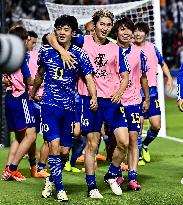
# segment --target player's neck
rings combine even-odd
[[[64,43],[60,43],[61,46],[66,50],[68,50],[71,44],[71,42],[66,42]]]
[[[107,38],[102,39],[98,38],[99,37],[95,34],[94,33],[93,38],[95,42],[96,43],[100,45],[103,45],[105,43],[106,39]]]
[[[139,43],[137,42],[134,43],[139,47],[143,47],[145,45],[145,41]]]
[[[126,49],[130,46],[130,42],[121,42],[118,40],[117,39],[117,43],[119,47]]]

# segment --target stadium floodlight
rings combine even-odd
[[[114,13],[115,20],[119,19],[124,16],[126,16],[133,20],[134,23],[141,21],[148,23],[150,30],[148,38],[146,39],[154,43],[155,43],[160,52],[162,52],[161,28],[160,11],[160,0],[143,0],[141,1],[132,2],[126,3],[115,4],[103,5],[69,5],[57,4],[46,2],[47,7],[49,15],[51,21],[53,21],[57,18],[62,14],[72,15],[76,17],[78,21],[81,30],[84,30],[84,24],[91,20],[93,13],[97,10],[101,9],[105,9],[109,10]],[[162,114],[161,117],[161,121],[162,125],[159,134],[159,136],[165,137],[166,135],[165,107],[164,92],[164,82],[162,70],[159,66],[158,73],[158,88],[160,105]]]

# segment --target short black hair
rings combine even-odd
[[[28,36],[35,38],[38,38],[38,36],[36,32],[32,31],[28,31]]]
[[[65,25],[69,26],[72,30],[73,31],[77,31],[78,27],[78,23],[76,18],[73,16],[67,15],[63,15],[61,16],[55,20],[55,22],[54,27],[57,28],[59,26],[65,26]]]
[[[15,26],[11,27],[8,33],[13,34],[21,38],[22,40],[26,40],[28,37],[28,33],[26,29],[24,27],[20,26]]]
[[[150,30],[148,24],[144,22],[137,22],[135,25],[135,31],[137,28],[140,32],[141,31],[145,32],[145,34],[148,34]]]
[[[46,38],[49,33],[45,34],[44,34],[42,38],[42,44],[44,45],[49,44],[49,43],[47,39],[48,38]]]
[[[118,20],[115,22],[113,27],[109,35],[111,37],[115,39],[117,39],[117,35],[118,31],[119,28],[124,26],[126,27],[133,32],[134,32],[135,29],[134,24],[132,20],[126,17],[122,17],[124,18]]]

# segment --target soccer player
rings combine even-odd
[[[27,54],[22,66],[20,69],[10,75],[3,76],[10,82],[10,86],[7,87],[7,91],[5,101],[5,110],[8,127],[10,131],[15,132],[15,136],[16,140],[12,144],[9,151],[8,162],[7,160],[6,169],[2,173],[2,178],[5,180],[12,178],[18,181],[26,180],[25,178],[17,169],[19,163],[24,155],[25,155],[36,138],[34,123],[34,117],[32,113],[31,114],[30,103],[28,97],[27,87],[24,83],[26,80],[26,84],[33,85],[33,80],[31,77],[30,72],[27,65],[28,59]],[[26,46],[28,35],[27,31],[21,26],[17,26],[10,29],[9,33],[19,36],[24,42]]]
[[[88,54],[94,68],[94,77],[97,90],[98,104],[99,106],[97,112],[92,112],[89,108],[89,95],[85,83],[80,79],[78,83],[78,90],[83,99],[83,112],[81,130],[87,134],[87,140],[85,156],[86,179],[86,183],[88,187],[88,196],[91,198],[103,198],[98,189],[96,183],[94,165],[95,159],[95,155],[98,145],[100,137],[100,133],[103,122],[109,124],[112,128],[116,137],[117,145],[114,151],[112,164],[111,163],[108,171],[104,178],[105,181],[116,195],[122,195],[122,191],[116,180],[117,177],[121,175],[120,170],[121,170],[120,166],[126,155],[129,139],[127,124],[125,116],[120,113],[120,99],[128,84],[128,79],[129,75],[128,70],[128,63],[126,57],[122,53],[122,49],[114,43],[109,41],[107,37],[112,28],[114,15],[109,11],[99,10],[93,14],[92,20],[95,26],[95,33],[92,37],[91,35],[79,36],[79,38],[72,42],[77,44],[79,42],[83,49]],[[47,38],[52,46],[62,54],[63,50],[54,39],[54,35],[50,34]]]
[[[85,34],[88,35],[94,35],[95,31],[94,23],[91,21],[90,21],[86,23],[85,26]]]
[[[178,108],[182,113],[183,111],[183,64],[182,64],[178,72],[177,79],[177,102]],[[181,180],[181,184],[183,184],[183,177]]]
[[[67,156],[72,140],[72,130],[74,118],[75,102],[74,98],[75,96],[75,90],[77,79],[79,72],[84,76],[90,95],[89,108],[93,113],[97,108],[97,101],[95,84],[92,77],[93,69],[88,57],[81,49],[76,46],[71,44],[71,39],[73,32],[77,30],[78,25],[76,19],[72,16],[64,15],[56,19],[54,26],[55,28],[55,34],[57,41],[62,47],[75,55],[75,59],[78,63],[75,67],[75,69],[64,68],[63,62],[61,60],[58,52],[49,45],[44,45],[40,50],[40,54],[38,62],[38,71],[36,75],[35,82],[32,92],[32,96],[34,97],[37,90],[41,84],[44,76],[44,90],[42,98],[41,114],[42,122],[42,131],[44,136],[46,137],[49,144],[49,153],[48,162],[51,174],[50,179],[46,178],[44,190],[42,192],[42,196],[46,198],[52,195],[53,183],[55,184],[58,201],[69,201],[62,182],[62,170],[64,166],[62,164],[62,159]],[[62,157],[59,157],[61,153]]]
[[[121,98],[121,103],[123,106],[124,112],[126,116],[128,125],[129,136],[128,157],[128,169],[129,167],[128,176],[128,189],[133,190],[140,190],[141,188],[137,181],[137,175],[138,153],[138,146],[137,141],[138,135],[140,131],[140,116],[142,111],[146,112],[149,106],[149,101],[150,99],[148,89],[148,85],[146,73],[147,71],[146,60],[144,55],[142,51],[135,45],[131,43],[132,36],[134,31],[134,23],[128,18],[125,17],[116,21],[114,25],[114,31],[117,35],[117,43],[123,50],[127,57],[130,67],[129,83],[127,88]],[[143,103],[142,110],[141,109],[141,105],[142,99],[140,91],[142,86],[145,95],[145,99]]]
[[[27,47],[28,51],[32,51],[35,46],[37,42],[38,35],[33,31],[28,31],[28,39],[26,47]]]
[[[32,162],[31,164],[31,160],[29,159],[31,167],[31,176],[37,178],[45,178],[49,176],[49,175],[46,171],[45,166],[46,168],[46,163],[49,151],[48,145],[46,141],[44,141],[40,151],[40,159],[37,167],[36,162],[35,156],[36,150],[36,142],[34,142],[29,150],[28,155],[29,153],[29,157],[32,156]],[[36,133],[38,134],[40,131],[41,120],[40,113],[40,102],[42,97],[43,89],[43,85],[41,85],[41,86],[36,94],[35,98],[34,96],[34,102],[32,99],[30,100],[32,112],[33,112],[35,120]],[[35,77],[37,70],[38,51],[31,51],[27,54],[29,54],[29,61],[28,66],[32,77],[35,78]],[[31,94],[32,86],[29,86],[29,95]]]
[[[172,88],[172,78],[170,74],[169,69],[163,58],[161,54],[153,43],[146,41],[146,36],[147,36],[149,32],[149,28],[147,23],[143,22],[139,22],[135,24],[135,25],[134,37],[135,43],[144,53],[146,57],[147,61],[147,68],[148,66],[147,76],[149,88],[150,98],[150,106],[148,110],[148,111],[143,113],[143,117],[148,118],[150,123],[150,127],[147,132],[147,136],[145,138],[143,142],[142,141],[142,137],[140,134],[138,139],[139,147],[139,165],[145,165],[145,162],[150,162],[150,154],[148,148],[148,147],[152,141],[156,138],[161,127],[161,113],[158,99],[157,80],[158,68],[158,64],[160,64],[162,68],[164,74],[167,78],[167,85]],[[143,101],[145,100],[144,95],[142,92]],[[143,155],[143,159],[142,161],[142,157]]]
[[[183,112],[183,64],[182,64],[178,73],[177,78],[177,104],[180,111]]]

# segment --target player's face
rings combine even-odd
[[[29,35],[27,42],[27,49],[28,51],[32,51],[36,44],[37,40],[37,38],[31,37]]]
[[[95,28],[93,23],[91,22],[92,23],[88,23],[86,27],[86,35],[93,35],[95,32]]]
[[[124,26],[120,26],[122,27],[119,27],[118,32],[118,40],[122,43],[130,43],[131,41],[133,32],[128,28]]]
[[[135,43],[140,44],[141,44],[145,41],[146,35],[144,31],[137,29],[134,31],[134,39]]]
[[[100,17],[99,21],[96,23],[95,32],[98,38],[98,39],[102,40],[106,38],[110,32],[112,28],[112,20],[108,17]]]
[[[58,42],[58,43],[62,44],[69,43],[71,40],[72,35],[72,31],[71,27],[70,27],[66,25],[64,26],[58,26],[55,30],[55,34],[57,38]]]

